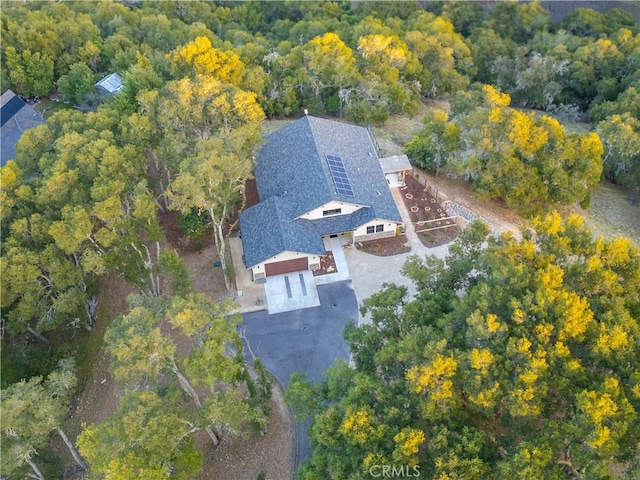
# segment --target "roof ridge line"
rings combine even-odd
[[[310,133],[311,131],[311,136],[314,144],[314,148],[317,155],[320,160],[321,160],[318,144],[314,130],[311,125],[311,123],[309,120],[310,115],[305,115],[304,119],[305,118],[309,127]]]

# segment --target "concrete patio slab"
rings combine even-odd
[[[390,187],[396,188],[404,186],[400,180],[398,180],[398,175],[394,173],[390,173],[392,174],[386,174],[385,177]]]

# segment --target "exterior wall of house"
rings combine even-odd
[[[341,213],[338,215],[343,215],[350,214],[363,207],[363,205],[353,204],[345,202],[331,201],[314,209],[298,217],[301,218],[311,220],[326,218],[323,214],[324,211],[330,210],[341,209]]]
[[[395,236],[398,224],[387,220],[379,219],[375,219],[359,227],[353,231],[353,241],[363,241]],[[379,232],[375,232],[375,227],[379,225],[383,225],[383,231]],[[374,233],[367,233],[367,227],[369,227],[374,226]]]
[[[268,263],[283,261],[304,257],[308,257],[309,269],[312,270],[319,268],[320,257],[316,255],[312,255],[300,252],[284,251],[251,268],[254,280],[266,277],[265,264]]]

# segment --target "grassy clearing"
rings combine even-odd
[[[288,124],[294,121],[296,119],[270,119],[264,121],[262,125],[263,135],[267,135],[276,131],[282,128]]]
[[[372,127],[379,146],[381,156],[388,156],[402,153],[402,147],[422,129],[423,125],[422,120],[426,111],[432,107],[423,105],[421,112],[413,117],[409,117],[405,115],[391,115],[384,125]]]
[[[603,237],[608,240],[622,236],[631,239],[636,245],[640,246],[640,204],[633,205],[629,198],[629,193],[625,189],[607,182],[602,182],[591,194],[591,202],[588,209],[582,210],[578,205],[566,209],[566,213],[575,213],[585,218],[585,224],[592,232],[595,237]]]
[[[73,109],[72,106],[62,102],[58,102],[51,100],[47,98],[43,98],[35,104],[33,108],[38,112],[42,114],[47,120],[55,113],[62,110],[66,110]]]

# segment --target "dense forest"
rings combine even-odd
[[[297,116],[304,110],[361,124],[383,124],[390,115],[416,115],[431,98],[445,101],[447,110],[428,109],[423,130],[404,147],[413,163],[437,174],[443,169],[463,175],[480,198],[495,198],[530,219],[561,205],[589,203],[589,193],[603,177],[640,196],[640,28],[628,12],[615,8],[602,13],[578,7],[556,23],[540,4],[505,1],[488,7],[478,2],[197,2],[2,2],[0,83],[30,101],[47,98],[61,101],[45,124],[22,134],[15,159],[1,169],[2,475],[7,478],[52,478],[60,475],[61,463],[45,454],[54,431],[62,438],[78,468],[106,478],[188,478],[202,464],[202,456],[191,440],[195,431],[204,431],[215,445],[221,436],[262,431],[270,384],[258,361],[253,377],[244,368],[233,305],[215,303],[194,293],[185,266],[175,251],[161,248],[163,233],[159,215],[178,210],[181,224],[210,231],[230,289],[225,239],[260,145],[263,119]],[[502,478],[528,469],[529,478],[601,478],[611,462],[629,463],[637,451],[640,374],[636,360],[640,355],[640,253],[625,240],[608,243],[590,238],[574,218],[563,223],[552,215],[531,238],[493,240],[484,254],[481,226],[471,227],[444,265],[418,259],[404,267],[422,292],[414,303],[390,286],[364,305],[379,319],[373,327],[347,331],[357,368],[337,367],[320,387],[299,382],[291,395],[299,411],[315,412],[313,460],[302,469],[301,478],[358,478],[372,464],[393,461],[420,466],[434,478]],[[102,281],[111,274],[126,279],[137,292],[104,336],[113,375],[122,384],[119,409],[100,424],[88,426],[75,445],[64,432],[67,408],[83,386],[77,376],[86,342],[94,330]],[[94,82],[114,71],[124,77],[124,90],[109,99],[95,94]],[[174,343],[160,333],[166,324],[192,339],[194,347],[187,359],[176,359]],[[591,132],[576,133],[564,125],[576,121],[591,121]],[[153,426],[145,435],[124,427],[134,422]],[[202,399],[193,386],[206,386],[209,395]]]

